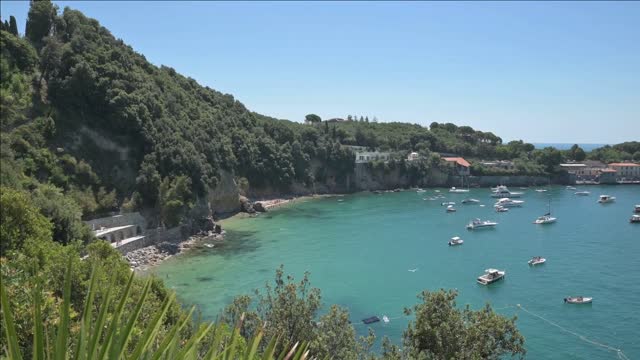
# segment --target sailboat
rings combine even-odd
[[[551,211],[551,206],[550,208],[551,199],[549,199],[548,212],[542,216],[538,217],[534,222],[536,224],[547,224],[556,222],[557,218],[553,217],[552,218]]]
[[[451,187],[449,191],[451,193],[467,193],[471,190],[469,190],[469,186],[467,186],[467,189],[461,188]],[[462,177],[462,185],[464,188],[464,177]]]

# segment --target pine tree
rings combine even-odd
[[[368,116],[367,115],[365,118],[365,122],[367,122],[368,124],[369,120]]]
[[[364,122],[364,120],[363,116],[360,116],[360,117],[359,121],[362,122]]]

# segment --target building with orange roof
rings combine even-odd
[[[461,157],[443,157],[443,160],[449,163],[454,163],[458,175],[463,176],[469,176],[470,174],[470,163],[463,158]]]

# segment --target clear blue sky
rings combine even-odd
[[[401,121],[428,124],[434,121],[455,123],[493,132],[507,140],[520,138],[532,142],[612,143],[640,139],[640,2],[470,2],[351,2],[278,3],[164,2],[74,2],[55,2],[62,8],[70,6],[97,20],[156,65],[164,64],[217,90],[232,94],[252,110],[275,117],[301,121],[306,113],[318,113],[322,118],[344,117],[348,114],[375,116],[382,121]],[[2,19],[15,15],[23,32],[29,2],[1,1]]]

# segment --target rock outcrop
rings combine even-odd
[[[258,212],[266,212],[267,210],[261,202],[256,202],[254,203],[253,204],[253,209]]]
[[[239,190],[232,174],[225,171],[221,171],[218,185],[214,189],[210,189],[207,194],[207,201],[209,204],[211,211],[215,213],[231,213],[240,211]]]
[[[249,199],[241,195],[239,199],[240,203],[240,210],[247,213],[252,214],[256,213],[256,211],[253,206],[253,205]]]

